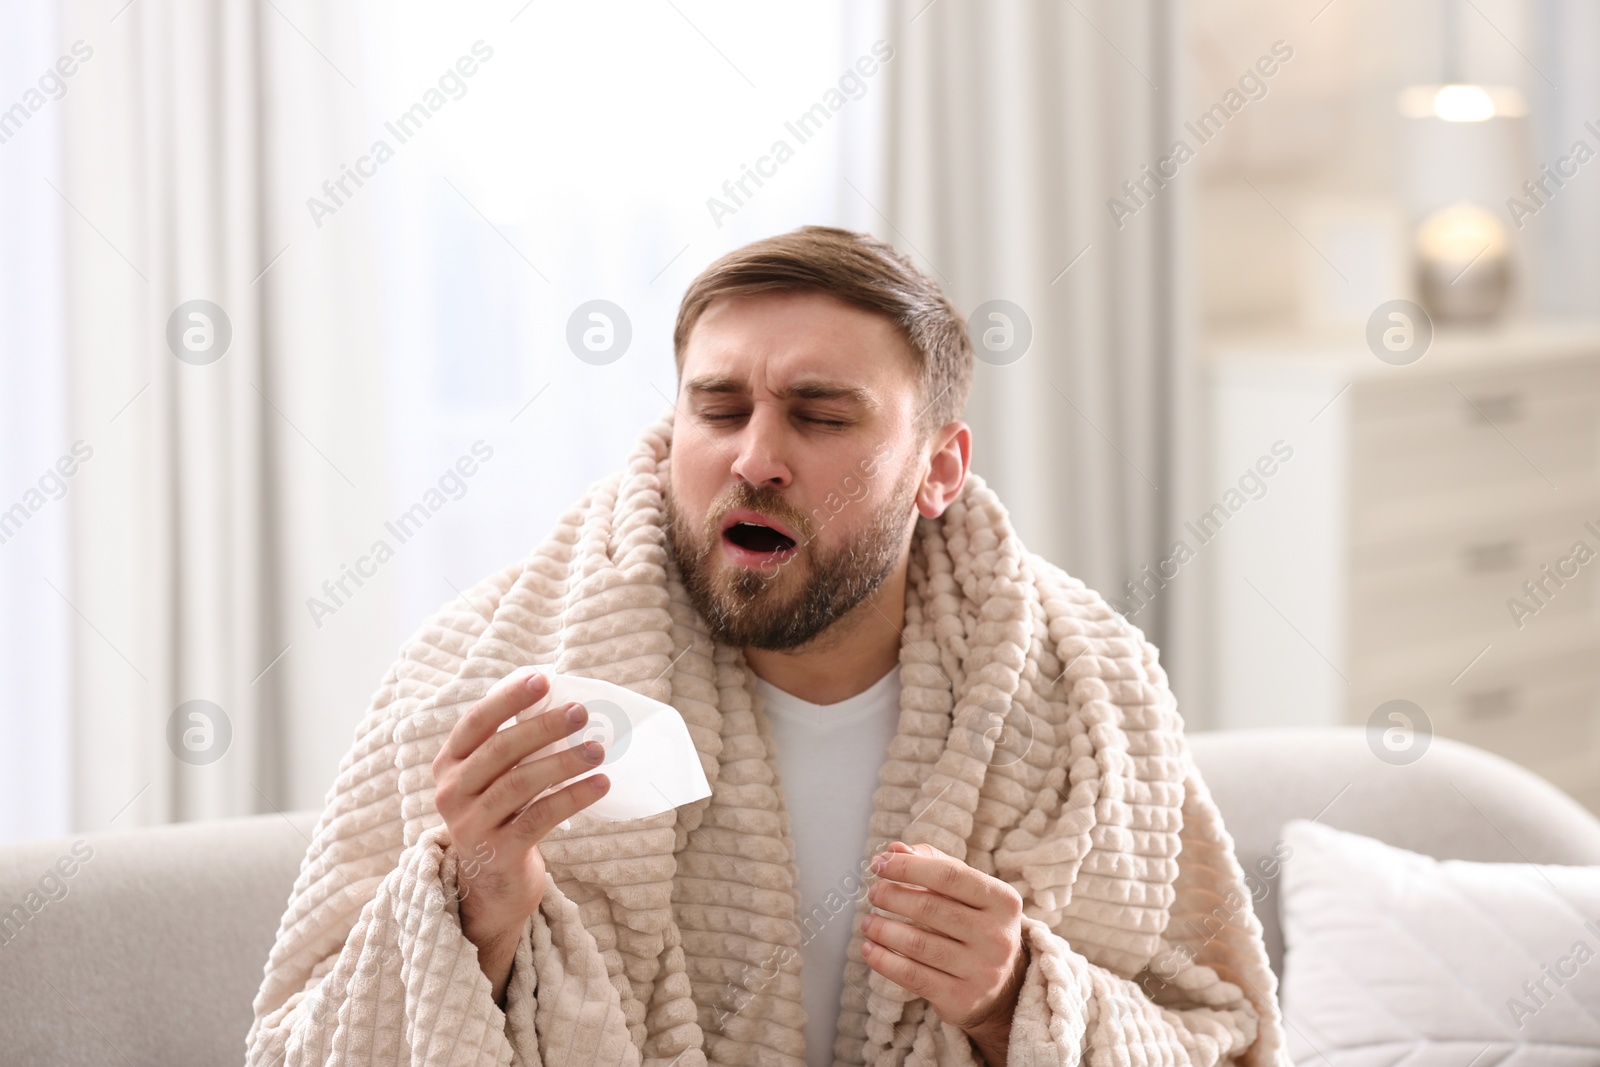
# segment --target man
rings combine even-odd
[[[427,622],[386,678],[343,765],[268,964],[249,1039],[250,1061],[526,1062],[1058,1064],[1096,1056],[1178,1063],[1284,1064],[1274,982],[1228,837],[1182,743],[1181,723],[1152,648],[1079,582],[1021,548],[996,498],[969,469],[972,433],[961,420],[973,362],[962,319],[933,283],[882,241],[839,229],[809,227],[743,247],[712,264],[688,289],[674,335],[680,390],[670,418],[647,431],[624,472],[596,484],[533,557],[489,579]],[[585,725],[585,708],[565,705],[512,721],[547,695],[549,671],[604,678],[673,704],[691,729],[713,796],[648,819],[606,824],[581,814],[610,787],[604,774],[568,783],[606,758],[594,742],[528,760]]]

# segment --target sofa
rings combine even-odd
[[[0,845],[0,916],[0,1062],[10,1065],[221,1065],[242,1063],[253,999],[276,928],[316,822],[315,810]],[[1189,745],[1225,821],[1250,884],[1274,969],[1282,971],[1274,847],[1285,820],[1303,818],[1443,859],[1600,865],[1600,820],[1542,779],[1496,756],[1437,736],[1419,761],[1399,767],[1376,757],[1362,728],[1191,732]],[[45,905],[21,921],[12,910],[32,892]]]

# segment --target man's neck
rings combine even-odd
[[[807,702],[822,705],[840,702],[867,690],[898,664],[904,623],[906,569],[905,560],[873,594],[805,646],[784,652],[745,647],[745,659],[758,678]]]

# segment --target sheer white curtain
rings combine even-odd
[[[360,401],[361,384],[381,378],[362,279],[368,261],[358,216],[319,234],[302,205],[329,148],[360,136],[353,25],[330,8],[285,2],[63,4],[56,51],[91,48],[60,104],[66,381],[70,384],[67,437],[85,439],[95,451],[73,482],[69,591],[73,616],[69,702],[39,714],[70,722],[72,828],[88,830],[270,810],[284,803],[290,770],[309,747],[297,723],[329,718],[344,683],[336,658],[298,638],[286,578],[307,570],[306,556],[333,529],[382,512],[380,408]]]
[[[0,70],[7,72],[1,109],[8,113],[30,87],[36,92],[38,109],[0,116],[0,733],[9,740],[0,747],[0,840],[67,833],[70,823],[70,734],[67,714],[72,612],[67,537],[75,478],[64,478],[55,465],[69,457],[74,438],[67,423],[61,279],[60,235],[65,208],[51,187],[62,184],[57,157],[60,131],[59,92],[71,90],[68,80],[37,82],[59,59],[55,8],[40,4],[0,8]]]

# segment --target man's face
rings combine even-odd
[[[779,650],[802,646],[859,605],[895,570],[909,541],[925,459],[913,423],[921,404],[910,350],[890,319],[819,292],[718,298],[705,310],[688,339],[674,424],[667,491],[669,547],[689,594],[717,640],[734,646]]]

